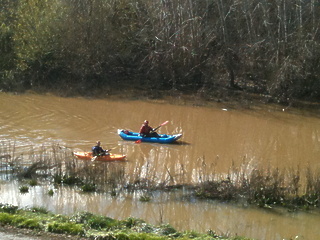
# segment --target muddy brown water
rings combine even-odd
[[[259,165],[265,166],[269,165],[280,168],[298,167],[302,169],[309,167],[319,168],[320,144],[320,112],[294,111],[277,106],[262,106],[249,109],[236,109],[222,103],[210,107],[173,104],[162,101],[151,102],[134,100],[110,99],[61,98],[49,95],[35,95],[31,94],[19,95],[0,93],[0,139],[14,142],[17,154],[25,153],[33,146],[41,146],[56,143],[74,150],[90,150],[96,140],[101,140],[103,148],[113,148],[113,152],[127,155],[126,176],[134,174],[138,167],[144,171],[151,166],[152,177],[161,181],[167,180],[169,171],[172,182],[197,183],[205,173],[214,172],[224,174],[234,165],[239,165],[245,161],[253,167]],[[70,214],[74,211],[82,210],[102,214],[121,219],[131,216],[142,218],[154,224],[162,222],[169,223],[178,229],[184,230],[191,229],[203,232],[210,229],[223,233],[237,234],[259,239],[289,239],[298,236],[298,239],[320,239],[320,231],[317,227],[320,222],[320,215],[313,213],[290,213],[282,210],[270,211],[208,201],[184,201],[177,193],[156,195],[151,202],[140,202],[137,195],[124,194],[116,198],[100,194],[82,194],[74,190],[66,188],[58,189],[52,198],[48,196],[46,186],[33,188],[29,193],[23,195],[17,192],[17,182],[4,181],[0,186],[0,201],[25,206],[36,205],[44,206],[55,212]],[[126,129],[138,131],[144,119],[149,120],[151,126],[155,127],[169,119],[169,123],[160,128],[159,132],[171,134],[182,133],[183,137],[178,144],[157,144],[128,142],[121,140],[117,134],[117,129]]]

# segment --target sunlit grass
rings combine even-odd
[[[55,221],[53,222],[48,224],[47,227],[47,231],[49,232],[63,234],[79,235],[80,236],[84,235],[84,231],[83,226],[82,224],[78,224],[70,222],[55,222]]]
[[[246,238],[222,236],[217,234],[213,231],[204,234],[193,231],[189,231],[179,232],[169,224],[162,224],[158,226],[149,224],[142,220],[131,217],[123,220],[117,220],[104,216],[96,215],[86,212],[82,212],[76,213],[72,216],[59,215],[55,215],[42,208],[18,209],[17,207],[7,206],[9,208],[14,208],[15,211],[11,213],[3,210],[7,208],[0,209],[0,224],[4,225],[8,225],[21,228],[34,229],[40,231],[61,234],[73,235],[85,237],[91,239],[144,239],[146,240],[157,239],[224,239],[228,240],[237,239],[246,239]]]

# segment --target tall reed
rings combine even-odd
[[[279,205],[289,207],[301,206],[306,207],[319,207],[320,189],[320,170],[309,166],[302,172],[300,166],[282,169],[268,165],[262,166],[245,159],[238,167],[233,163],[225,174],[217,172],[215,163],[208,163],[205,157],[198,158],[198,168],[191,172],[187,172],[184,165],[178,164],[170,168],[165,166],[162,181],[159,177],[156,166],[151,162],[142,163],[136,160],[134,173],[127,173],[126,168],[126,163],[112,162],[108,163],[94,164],[90,161],[76,160],[71,149],[63,148],[56,143],[50,146],[30,147],[29,156],[25,154],[17,157],[15,143],[7,142],[0,142],[0,164],[3,174],[16,176],[22,178],[35,178],[45,177],[59,184],[70,184],[81,185],[83,189],[89,189],[97,191],[116,193],[125,190],[135,191],[139,190],[148,191],[187,187],[193,189],[196,196],[202,198],[218,199],[224,201],[243,201],[263,207],[269,207],[273,205]]]

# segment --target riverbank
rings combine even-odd
[[[124,220],[116,220],[108,217],[96,215],[89,213],[75,213],[71,216],[61,215],[55,215],[42,208],[20,209],[11,205],[1,204],[0,217],[0,232],[5,232],[8,234],[13,234],[19,236],[26,236],[32,239],[73,239],[121,239],[130,240],[143,239],[147,240],[156,239],[160,240],[163,239],[212,239],[249,240],[249,238],[239,237],[222,236],[217,234],[211,230],[206,234],[202,234],[192,231],[179,232],[169,225],[165,224],[158,226],[151,225],[140,219],[129,218]]]
[[[9,225],[0,225],[0,239],[3,240],[49,240],[47,239],[54,240],[84,240],[88,238],[86,238],[81,237],[77,236],[73,236],[65,234],[66,235],[60,234],[56,234],[50,233],[43,231],[36,231],[28,229],[20,228]]]

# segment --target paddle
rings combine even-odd
[[[164,122],[157,127],[152,130],[152,132],[154,132],[162,126],[166,125],[169,121],[166,121]]]
[[[169,121],[166,121],[164,122],[157,127],[152,130],[152,132],[154,132],[161,127],[167,124]],[[136,143],[141,143],[142,140],[140,139],[136,141],[134,142]]]

